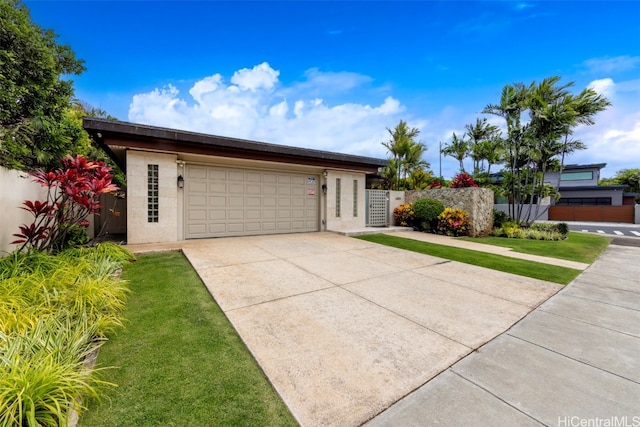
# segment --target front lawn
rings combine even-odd
[[[98,359],[98,365],[117,366],[103,373],[103,379],[117,384],[118,388],[106,388],[102,402],[92,401],[80,421],[80,426],[253,426],[258,425],[281,426],[293,426],[297,423],[239,337],[184,256],[179,251],[140,256],[138,262],[125,267],[123,278],[128,281],[133,292],[124,314],[127,320],[125,328],[103,346]]]
[[[356,236],[356,238],[389,246],[460,262],[542,280],[562,284],[568,284],[582,272],[579,270],[546,264],[466,249],[436,244],[384,234]],[[558,242],[545,242],[551,244]]]
[[[498,237],[485,237],[479,238],[465,237],[460,239],[472,242],[489,244],[504,247],[512,248],[513,251],[523,253],[563,259],[591,264],[599,257],[609,244],[611,239],[608,237],[591,234],[576,232],[570,232],[567,239],[558,241],[547,241]]]

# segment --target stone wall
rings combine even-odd
[[[405,197],[406,202],[413,203],[417,200],[423,198],[429,198],[437,200],[443,203],[445,207],[456,208],[462,209],[469,213],[470,221],[470,228],[469,232],[471,236],[483,236],[491,233],[493,222],[493,215],[494,195],[492,190],[485,188],[447,188],[445,189],[435,189],[416,191],[407,191]]]

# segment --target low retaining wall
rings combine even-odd
[[[493,221],[493,216],[494,194],[492,190],[487,188],[448,188],[446,189],[435,189],[416,191],[407,191],[405,195],[405,201],[412,203],[421,198],[429,198],[437,200],[443,203],[445,207],[456,208],[462,209],[469,213],[470,223],[469,235],[474,236],[482,236],[487,235],[492,231]]]

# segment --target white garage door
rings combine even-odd
[[[187,165],[185,173],[185,238],[200,238],[319,231],[319,226],[319,176],[294,173],[239,169],[209,166]]]

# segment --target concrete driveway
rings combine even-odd
[[[358,426],[369,420],[465,356],[506,330],[560,289],[559,285],[471,266],[375,244],[331,233],[300,234],[191,241],[183,246],[183,251],[298,421],[304,426]]]

